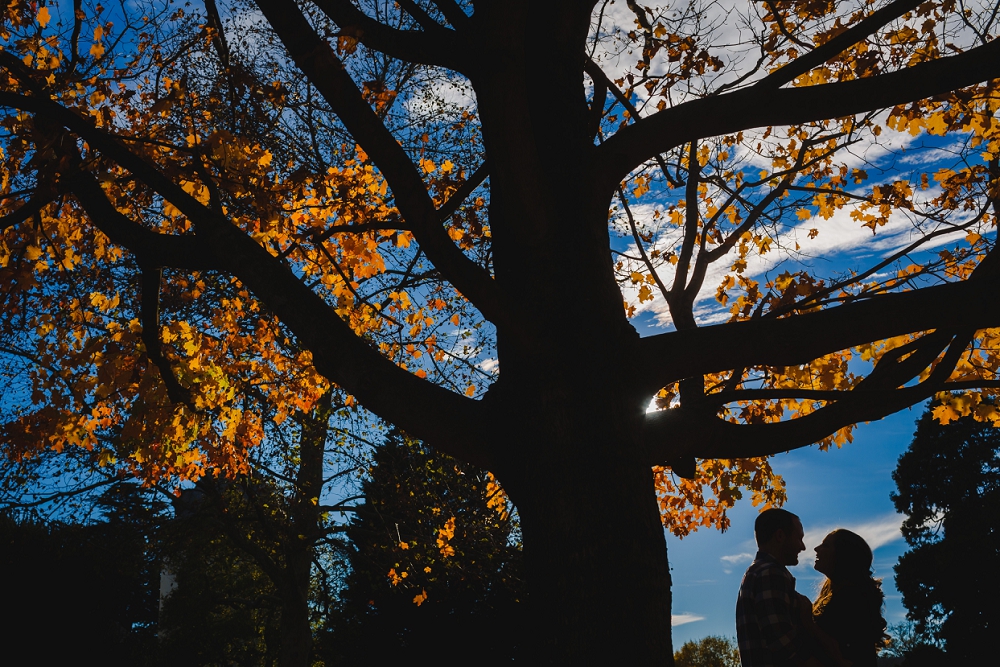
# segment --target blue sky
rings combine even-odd
[[[902,621],[906,613],[893,582],[893,566],[906,547],[898,528],[903,516],[896,514],[888,494],[896,488],[890,476],[900,455],[907,449],[923,406],[917,406],[872,423],[859,425],[853,442],[838,450],[821,452],[814,446],[775,456],[772,460],[773,468],[786,479],[788,496],[785,508],[801,516],[806,534],[806,551],[800,557],[799,566],[790,569],[797,580],[798,591],[814,599],[824,577],[812,569],[815,547],[829,529],[848,527],[865,536],[875,548],[874,574],[884,578],[883,587],[886,594],[885,615],[890,624]],[[735,636],[735,600],[741,577],[749,562],[746,554],[754,553],[753,522],[758,509],[742,501],[729,513],[733,524],[726,533],[704,529],[682,539],[667,534],[668,550],[673,580],[674,646],[678,649],[685,641],[715,634]]]

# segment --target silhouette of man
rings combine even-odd
[[[759,550],[742,581],[736,606],[737,636],[742,667],[818,667],[822,664],[813,656],[810,641],[800,619],[810,601],[795,591],[795,580],[786,567],[797,565],[799,553],[806,549],[803,541],[804,533],[801,522],[796,515],[785,510],[773,508],[760,513],[755,521],[755,536]]]

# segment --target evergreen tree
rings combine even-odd
[[[982,647],[992,644],[992,635],[1000,626],[1000,615],[994,602],[1000,592],[995,573],[1000,565],[1000,537],[997,518],[1000,514],[1000,428],[975,420],[971,415],[943,424],[933,417],[937,407],[932,406],[919,420],[914,438],[907,452],[902,455],[893,476],[899,492],[891,495],[898,511],[907,515],[901,530],[911,549],[901,557],[895,568],[897,587],[902,594],[909,617],[917,621],[920,630],[940,624],[939,633],[951,658],[973,660],[979,657]]]
[[[367,500],[345,530],[351,542],[349,557],[351,569],[342,596],[341,614],[325,641],[330,664],[351,663],[361,659],[374,664],[424,650],[446,649],[458,655],[477,655],[477,661],[509,661],[515,653],[521,591],[521,548],[516,514],[492,475],[439,453],[395,430],[375,451],[373,464],[361,490]]]
[[[26,514],[18,515],[8,512],[0,515],[0,568],[5,573],[0,588],[4,609],[0,624],[0,636],[8,646],[30,647],[32,664],[75,664],[84,656],[100,656],[102,665],[135,667],[151,663],[156,644],[159,566],[156,545],[158,537],[156,527],[161,504],[153,502],[134,484],[120,483],[109,488],[96,502],[105,520],[85,524],[44,521]]]

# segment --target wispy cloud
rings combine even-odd
[[[893,513],[861,523],[844,525],[829,525],[820,527],[810,528],[806,531],[804,542],[809,554],[815,546],[817,546],[828,533],[837,528],[845,528],[863,537],[869,545],[873,551],[879,548],[902,538],[900,527],[904,516]]]
[[[735,554],[723,556],[719,559],[724,562],[733,565],[743,562],[748,562],[752,560],[755,555],[749,552],[745,552],[743,553]]]
[[[731,574],[734,566],[745,562],[747,563],[753,560],[754,554],[750,552],[743,552],[740,553],[722,556],[719,558],[723,563],[723,572],[726,574]]]
[[[705,620],[706,617],[699,615],[685,612],[680,614],[672,614],[671,619],[671,626],[675,627],[693,622]]]

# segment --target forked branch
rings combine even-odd
[[[461,43],[461,38],[454,32],[437,23],[414,3],[401,3],[402,7],[420,24],[423,30],[399,30],[388,26],[362,12],[349,0],[314,0],[315,4],[340,28],[341,35],[352,37],[366,46],[395,58],[428,65],[435,65],[462,72],[464,64],[456,55],[468,51]],[[276,12],[299,12],[295,4],[286,0],[257,0],[258,5],[267,17]]]
[[[993,250],[966,281],[934,286],[908,292],[885,294],[839,306],[779,319],[759,318],[753,320],[702,327],[692,331],[673,331],[640,340],[643,358],[654,360],[642,370],[637,382],[650,394],[677,380],[698,375],[763,365],[789,366],[807,363],[823,355],[870,342],[915,332],[937,330],[975,330],[1000,327],[1000,301],[995,298],[997,281],[1000,277],[1000,254]]]
[[[162,274],[161,267],[146,267],[141,270],[141,318],[142,330],[141,335],[147,356],[158,370],[171,402],[193,407],[191,392],[180,384],[163,353],[159,336],[159,297]]]

